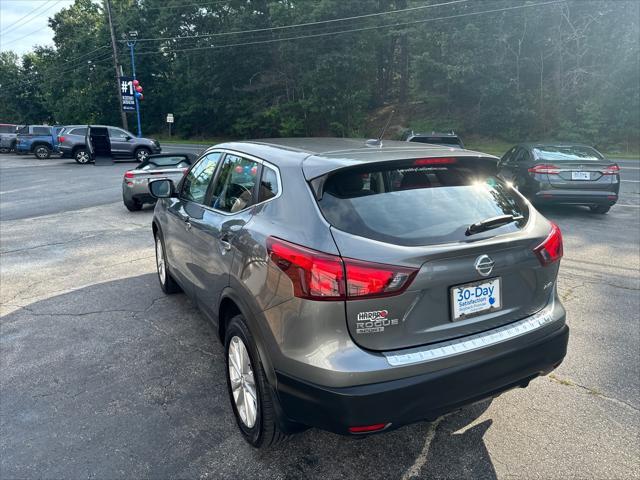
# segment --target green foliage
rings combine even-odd
[[[378,114],[393,105],[405,114],[396,116],[389,135],[404,128],[427,131],[452,129],[465,136],[514,140],[560,139],[637,149],[640,135],[640,67],[638,59],[640,3],[633,0],[570,0],[557,4],[466,16],[479,11],[530,5],[528,0],[485,0],[321,24],[315,22],[426,5],[424,0],[230,0],[197,4],[200,0],[112,0],[116,37],[135,29],[140,39],[161,37],[165,40],[141,41],[136,44],[138,77],[146,90],[142,109],[143,131],[166,131],[165,113],[175,114],[174,133],[184,137],[234,136],[247,137],[318,135],[354,136],[380,130]],[[40,48],[20,58],[10,52],[0,52],[0,117],[3,121],[75,123],[96,122],[119,124],[119,116],[106,15],[101,2],[77,0],[50,19],[56,49]],[[131,73],[127,46],[119,41],[119,63]],[[272,27],[306,23],[303,27],[268,30]],[[448,15],[453,18],[421,23],[414,22]],[[343,30],[364,30],[333,35]],[[249,29],[251,33],[228,34]]]

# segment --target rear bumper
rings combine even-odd
[[[387,424],[392,428],[422,420],[431,420],[465,405],[495,396],[509,389],[526,386],[531,379],[549,373],[561,363],[566,353],[569,331],[563,321],[560,327],[526,345],[516,342],[511,349],[468,363],[407,378],[366,385],[339,388],[319,386],[276,371],[277,385],[276,390],[285,427],[291,422],[320,428],[342,434],[349,434],[348,427],[378,424]]]
[[[596,190],[592,191],[588,190],[566,190],[555,189],[551,190],[543,190],[536,192],[533,199],[536,204],[565,204],[588,205],[614,205],[618,199],[618,190]]]

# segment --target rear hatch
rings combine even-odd
[[[355,342],[366,349],[389,350],[411,347],[473,334],[509,323],[539,311],[548,303],[557,271],[557,263],[544,268],[533,250],[549,235],[550,225],[515,192],[492,175],[493,162],[483,171],[481,159],[451,157],[432,159],[417,159],[365,165],[343,169],[326,175],[322,182],[312,182],[312,186],[322,183],[322,192],[315,189],[321,211],[331,226],[333,236],[345,264],[348,298],[345,304],[348,327]],[[473,223],[498,218],[489,228],[469,228]],[[376,280],[390,278],[389,289],[376,289]]]
[[[619,170],[616,164],[609,161],[592,148],[584,146],[547,146],[534,148],[533,152],[537,163],[529,170],[531,174],[543,176],[540,180],[546,181],[551,189],[572,190],[610,190],[612,186],[618,183],[617,174]]]

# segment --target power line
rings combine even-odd
[[[62,0],[59,0],[54,3],[44,10],[40,12],[38,12],[38,16],[35,16],[27,20],[18,26],[18,21],[15,22],[7,29],[0,34],[4,35],[15,30],[16,28],[20,28],[34,20],[39,17],[39,15],[43,14],[62,2]],[[22,18],[24,18],[35,12],[39,7],[38,7]],[[41,7],[47,4],[45,2]],[[11,44],[13,42],[6,42]],[[25,37],[20,37],[23,38]]]
[[[166,5],[154,7],[149,7],[143,6],[143,10],[155,10],[174,9],[190,7],[199,7],[215,5],[220,4],[228,4],[228,0],[221,0],[223,1],[204,2],[200,3],[186,4],[170,5]]]
[[[43,7],[52,0],[46,0],[46,2],[45,3],[38,6],[28,12],[28,13],[21,17],[10,25],[5,30],[5,31],[0,32],[0,34],[4,35],[8,30],[11,30],[24,19],[34,13],[38,10]]]
[[[165,37],[146,38],[137,39],[137,42],[172,40],[203,38],[222,36],[246,34],[295,28],[317,25],[322,25],[331,23],[347,21],[386,15],[403,13],[437,7],[450,5],[468,2],[470,0],[452,0],[447,2],[436,4],[432,4],[395,10],[366,14],[355,16],[318,21],[289,25],[239,31],[225,32],[187,36]],[[120,40],[123,42],[127,40]]]
[[[534,4],[530,4],[473,12],[469,12],[465,13],[399,23],[373,26],[359,28],[332,32],[325,32],[314,34],[255,41],[220,45],[215,45],[178,49],[151,51],[143,51],[136,54],[139,55],[144,55],[163,54],[212,49],[218,49],[234,47],[275,43],[294,40],[298,40],[350,33],[375,30],[386,28],[399,27],[421,24],[440,20],[444,20],[481,15],[489,13],[496,13],[520,9],[564,3],[567,0],[553,0]]]

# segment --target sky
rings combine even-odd
[[[0,0],[0,50],[12,50],[18,54],[22,54],[32,50],[37,45],[53,45],[53,32],[48,26],[48,19],[63,8],[72,4],[74,0]]]

